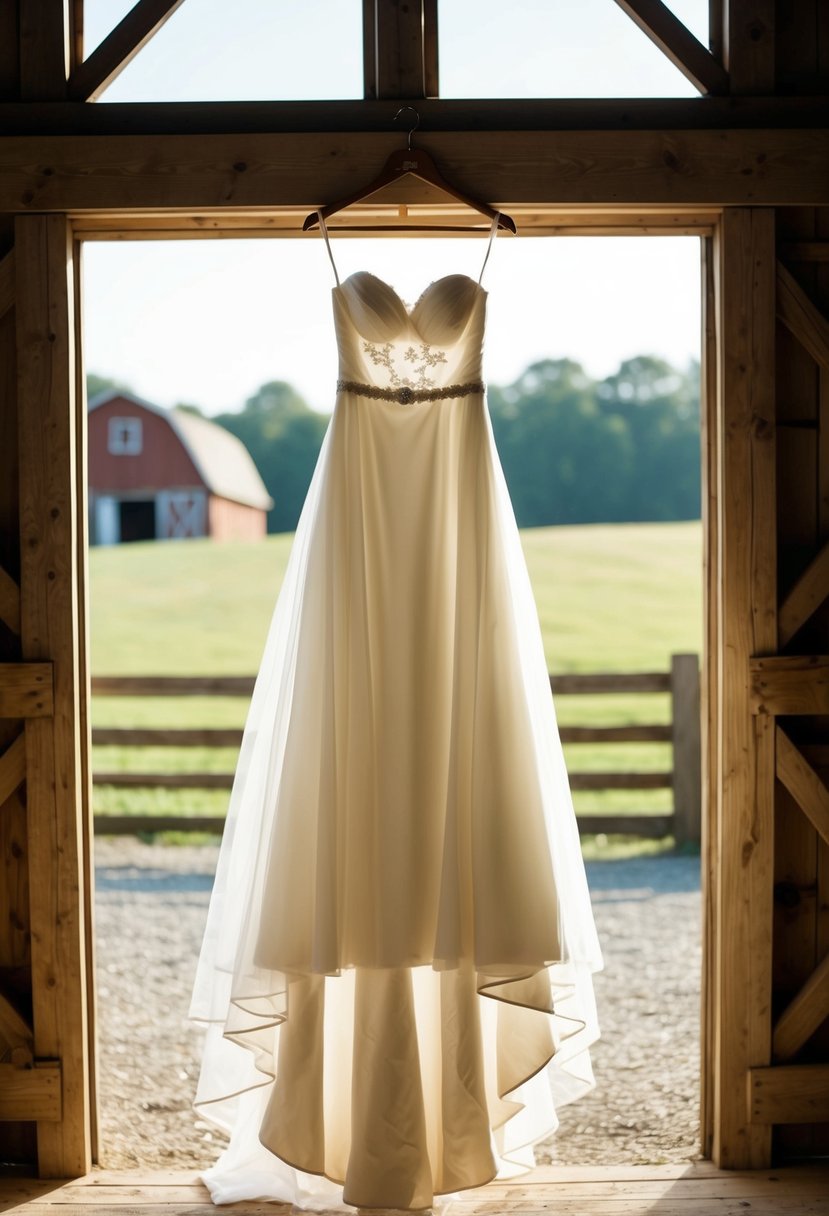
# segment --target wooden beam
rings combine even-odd
[[[373,0],[374,14],[375,95],[379,99],[420,99],[425,97],[423,32],[424,28],[423,0]]]
[[[439,47],[438,24],[438,0],[423,0],[423,50],[424,72],[424,88],[425,98],[436,99],[439,95]]]
[[[773,1039],[774,1054],[777,1060],[787,1060],[794,1056],[829,1015],[829,955],[822,961],[783,1012],[775,1025]]]
[[[829,124],[829,102],[824,96],[628,98],[612,99],[592,98],[422,99],[417,102],[422,135],[455,131],[626,131],[779,130],[826,129]],[[389,134],[395,130],[393,119],[401,102],[349,99],[334,101],[245,101],[109,102],[103,107],[68,101],[48,103],[0,101],[0,130],[5,136],[94,135],[221,135],[342,133]]]
[[[53,713],[53,676],[51,663],[32,662],[0,664],[0,718],[39,718],[50,717]]]
[[[10,1047],[22,1046],[31,1048],[33,1037],[32,1028],[20,1014],[15,1007],[4,994],[0,991],[0,1040],[4,1041]]]
[[[18,583],[0,566],[0,619],[13,634],[20,634],[20,592]]]
[[[779,644],[784,647],[829,596],[829,543],[827,543],[806,568],[786,596],[780,608],[778,622]]]
[[[718,738],[722,779],[719,819],[716,987],[713,1156],[716,1163],[729,1168],[755,1168],[770,1164],[771,1141],[768,1129],[749,1125],[744,1095],[748,1069],[771,1058],[770,1002],[772,935],[774,808],[774,737],[771,719],[752,718],[749,694],[749,658],[776,649],[774,282],[774,214],[771,210],[726,210],[717,238],[721,320],[718,407],[719,457],[719,623]]]
[[[752,712],[756,714],[777,715],[798,715],[829,714],[829,656],[797,656],[752,658],[749,664]]]
[[[821,1123],[829,1121],[829,1065],[821,1064],[754,1067],[749,1072],[748,1102],[751,1122],[755,1124]]]
[[[811,300],[793,276],[782,264],[778,262],[777,277],[777,314],[780,319],[821,367],[829,369],[829,322]]]
[[[84,8],[85,0],[68,0],[68,14],[69,26],[68,31],[69,53],[69,77],[84,59]]]
[[[729,74],[731,92],[735,95],[743,94],[769,96],[775,92],[775,0],[721,0],[723,11],[724,62]]]
[[[121,21],[71,74],[67,88],[68,99],[76,101],[95,101],[102,94],[181,5],[184,0],[138,0]]]
[[[749,204],[829,205],[829,171],[825,157],[826,135],[820,131],[715,131],[517,132],[434,132],[420,140],[441,164],[451,165],[453,179],[463,191],[501,204],[674,206]],[[0,211],[173,210],[295,207],[304,210],[363,185],[400,141],[397,134],[333,134],[125,136],[116,138],[83,136],[0,138]]]
[[[30,891],[31,949],[35,1056],[61,1061],[63,1107],[60,1122],[38,1122],[38,1166],[41,1177],[78,1176],[91,1166],[84,907],[80,898],[85,810],[80,782],[82,742],[79,725],[79,655],[84,632],[78,616],[78,512],[84,509],[83,490],[78,481],[75,411],[73,249],[66,219],[61,216],[18,217],[15,228],[21,526],[21,641],[24,659],[54,664],[54,719],[28,719],[26,724],[28,849],[30,872],[38,876]]]
[[[810,262],[825,263],[829,262],[829,241],[785,241],[778,244],[778,253],[784,262]]]
[[[69,50],[65,0],[19,0],[20,76],[20,92],[22,101],[55,101],[65,99],[69,56]]]
[[[729,90],[728,73],[722,65],[661,0],[616,0],[617,4],[702,94],[726,94]]]
[[[34,1068],[17,1067],[10,1064],[0,1064],[0,1121],[34,1120],[54,1125],[62,1119],[61,1082],[61,1068],[57,1063],[37,1063]]]
[[[0,756],[0,808],[21,784],[25,778],[26,771],[25,736],[21,733],[5,750]]]
[[[0,260],[0,318],[14,305],[14,256],[12,249]]]
[[[776,732],[776,770],[778,779],[784,784],[822,838],[829,844],[829,790],[805,757],[791,741],[785,731],[778,724]]]

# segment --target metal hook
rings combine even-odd
[[[406,105],[398,110],[394,117],[394,122],[407,110],[412,112],[415,116],[415,123],[408,129],[407,146],[407,150],[412,151],[412,139],[414,131],[418,128],[420,121],[420,116],[418,111],[411,105]]]

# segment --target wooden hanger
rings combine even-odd
[[[386,186],[407,175],[411,175],[438,189],[450,197],[491,220],[498,214],[498,228],[516,233],[516,226],[511,217],[502,212],[497,212],[489,204],[465,195],[447,182],[436,166],[431,156],[422,148],[413,148],[412,137],[421,120],[417,110],[411,106],[403,106],[395,116],[395,122],[407,109],[415,114],[415,123],[409,128],[406,148],[397,150],[389,156],[379,174],[356,193],[323,207],[320,212],[325,219],[367,198]],[[408,225],[382,225],[382,231],[456,231],[458,226]],[[303,222],[303,231],[308,231],[318,223],[318,211],[312,211]],[[349,231],[371,231],[371,228],[356,225]]]

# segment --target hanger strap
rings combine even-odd
[[[497,231],[500,218],[500,212],[496,212],[493,218],[491,226],[490,233],[485,256],[479,277],[478,284],[480,285],[482,281],[485,268],[489,259],[495,235]]]
[[[336,284],[340,287],[340,282],[330,243],[328,231],[321,211],[317,212],[321,232],[324,238],[328,254],[334,273]]]

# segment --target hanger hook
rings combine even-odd
[[[407,150],[412,151],[412,139],[414,131],[419,127],[420,119],[419,113],[412,105],[405,105],[398,110],[394,117],[395,122],[406,111],[410,111],[414,114],[415,118],[414,124],[409,127],[407,141]]]

